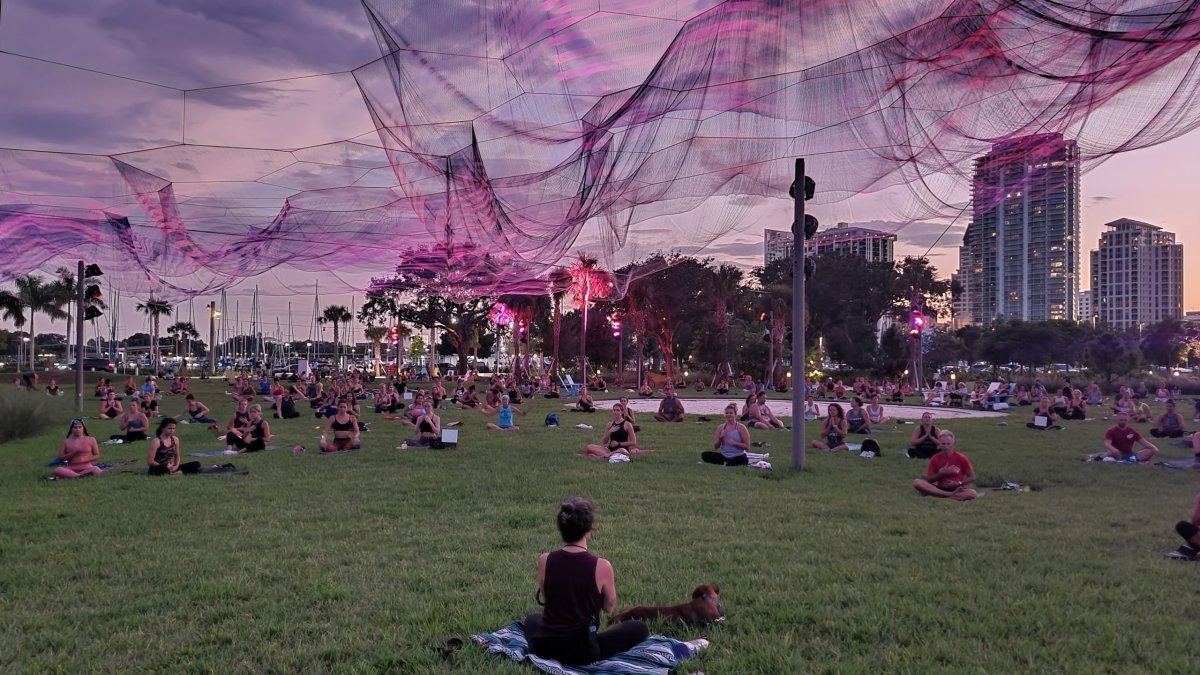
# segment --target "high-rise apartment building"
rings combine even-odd
[[[837,222],[836,227],[820,231],[811,239],[805,242],[805,250],[808,255],[833,253],[842,255],[863,257],[872,262],[892,262],[894,258],[894,245],[897,238],[897,234],[859,227],[853,227],[844,222]]]
[[[764,229],[764,267],[779,259],[788,258],[792,256],[793,246],[793,234],[789,231],[783,231],[768,229]]]
[[[1030,321],[1075,319],[1079,288],[1080,172],[1076,142],[1065,140],[1060,134],[1040,134],[994,144],[990,153],[975,160],[972,187],[972,220],[968,225],[960,252],[960,282],[967,292],[963,305],[971,322],[983,325],[1012,318]]]
[[[1075,320],[1079,322],[1088,322],[1092,321],[1094,312],[1093,291],[1090,289],[1081,291],[1078,296],[1076,315]]]
[[[1183,315],[1183,245],[1175,242],[1175,235],[1151,224],[1124,218],[1106,224],[1110,231],[1102,233],[1098,248],[1091,252],[1091,276],[1095,310],[1100,321],[1120,330],[1140,325],[1148,326],[1166,319],[1181,319]]]
[[[805,242],[805,250],[807,255],[834,253],[844,255],[861,256],[872,262],[892,262],[894,258],[894,246],[897,236],[893,233],[852,226],[844,222],[839,222],[835,227],[820,231],[811,239]],[[767,229],[764,232],[764,265],[779,259],[791,257],[794,246],[792,232]]]

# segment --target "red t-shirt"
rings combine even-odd
[[[960,486],[966,475],[973,475],[973,468],[966,456],[957,451],[952,451],[948,456],[939,450],[928,462],[926,472],[927,476],[933,475],[948,465],[957,468],[957,473],[941,476],[935,483],[938,487],[952,489]]]
[[[1113,426],[1105,432],[1105,440],[1110,443],[1122,454],[1126,455],[1132,452],[1135,443],[1143,438],[1136,429],[1127,426],[1123,429],[1118,426]]]

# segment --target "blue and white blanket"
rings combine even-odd
[[[653,635],[631,649],[606,660],[599,661],[583,666],[568,666],[530,654],[522,622],[516,621],[492,633],[480,633],[472,635],[471,639],[490,653],[502,654],[515,661],[529,660],[535,667],[552,675],[665,675],[691,653],[686,643],[666,637]]]

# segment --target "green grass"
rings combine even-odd
[[[882,434],[883,459],[814,453],[805,473],[787,471],[788,434],[754,431],[754,439],[770,441],[775,472],[696,465],[711,436],[711,424],[644,425],[639,440],[660,450],[619,466],[574,454],[598,433],[569,428],[580,419],[599,426],[607,415],[562,414],[563,429],[540,426],[550,401],[535,401],[520,433],[485,433],[479,413],[446,413],[444,420],[466,419],[458,450],[394,449],[404,433],[398,423],[376,420],[360,452],[324,458],[315,454],[314,418],[271,423],[281,449],[303,442],[311,451],[298,455],[282,449],[235,459],[250,475],[152,478],[127,470],[72,482],[39,482],[71,415],[69,396],[49,402],[63,422],[41,437],[0,445],[6,468],[0,475],[0,672],[535,672],[469,645],[446,660],[430,646],[440,638],[494,629],[534,609],[535,556],[559,544],[551,519],[561,498],[578,493],[594,499],[600,515],[591,546],[615,565],[620,604],[682,602],[697,582],[720,583],[728,621],[702,630],[658,624],[655,631],[688,639],[706,631],[714,645],[682,672],[737,673],[1023,672],[1140,673],[1196,672],[1194,629],[1200,614],[1190,597],[1200,566],[1161,559],[1177,543],[1171,525],[1188,514],[1197,475],[1154,467],[1083,464],[1078,457],[1099,445],[1105,422],[1073,423],[1063,432],[1029,432],[1015,415],[1005,428],[990,420],[949,423],[983,480],[1015,479],[1035,486],[1031,493],[992,493],[970,504],[919,498],[909,486],[924,464],[901,457],[902,431]],[[185,451],[218,446],[213,433],[197,425],[180,427]],[[233,407],[210,382],[194,388],[223,420]],[[142,445],[102,447],[104,459],[145,457]],[[116,422],[88,419],[93,436],[113,434]],[[183,408],[177,397],[165,409]]]

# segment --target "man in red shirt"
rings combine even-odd
[[[954,449],[955,436],[950,430],[940,430],[938,437],[939,451],[931,457],[927,465],[925,477],[913,480],[913,486],[921,495],[964,501],[974,499],[977,495],[976,491],[965,486],[975,482],[975,477],[972,466],[966,456]]]
[[[1119,412],[1116,416],[1116,425],[1105,431],[1104,442],[1107,456],[1119,461],[1147,463],[1158,451],[1157,447],[1143,438],[1137,430],[1129,426],[1130,413],[1126,412]],[[1141,443],[1143,449],[1135,453],[1133,449],[1135,443]]]

